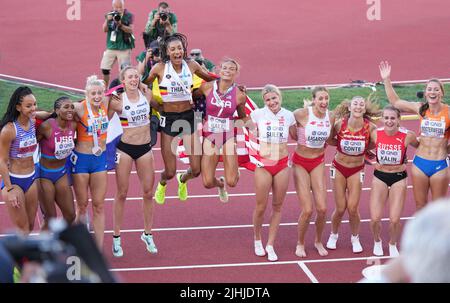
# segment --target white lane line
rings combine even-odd
[[[304,262],[298,262],[299,267],[301,268],[311,281],[313,283],[319,283],[318,279],[315,277],[313,273],[312,273]]]
[[[311,89],[318,86],[323,86],[329,88],[340,88],[348,86],[352,86],[356,88],[361,87],[367,87],[367,85],[373,85],[377,83],[368,82],[360,84],[351,83],[329,84],[313,84],[307,85],[287,86],[283,85],[277,86],[281,89]],[[45,82],[27,78],[10,75],[4,74],[0,74],[0,77],[9,78],[15,80],[23,81],[38,84],[43,84],[46,86],[50,86],[58,88],[66,89],[84,93],[85,90],[78,88],[69,87],[53,83]],[[414,80],[393,81],[392,84],[417,84],[426,83],[430,80],[422,79]],[[250,87],[246,89],[250,91],[255,90],[262,90],[264,87]],[[439,80],[445,83],[450,82],[450,78],[444,78]]]
[[[324,263],[331,262],[343,262],[354,261],[371,260],[375,260],[388,259],[392,257],[388,256],[369,256],[367,257],[362,257],[346,258],[326,259],[315,259],[302,261],[302,262],[307,263],[319,263],[326,262]],[[370,262],[366,262],[369,264],[374,264],[374,262],[372,261]]]
[[[190,195],[189,194],[188,199],[206,198],[217,198],[220,196],[217,194],[211,194],[209,195]],[[234,194],[229,194],[229,197],[241,197],[252,196],[256,196],[256,194],[254,193],[238,193]],[[140,201],[144,199],[141,197],[128,197],[127,196],[126,201]],[[179,199],[178,196],[166,196],[165,199]],[[290,195],[297,195],[296,191],[289,191],[285,194]],[[105,198],[106,203],[107,202],[114,201],[114,198]],[[369,187],[365,188],[362,188],[362,191],[369,191],[372,189]],[[333,191],[332,189],[328,189],[326,193],[332,193]],[[6,202],[2,201],[1,200],[0,205],[4,205],[5,203]],[[414,187],[410,186],[407,186],[407,189],[411,189]],[[272,192],[270,192],[269,195],[272,195]],[[93,200],[89,199],[90,203]]]
[[[346,258],[324,259],[305,260],[299,262],[298,260],[270,262],[271,261],[263,262],[241,263],[208,264],[200,265],[169,266],[151,267],[141,267],[119,268],[114,268],[109,271],[118,272],[145,271],[171,270],[190,269],[218,268],[252,266],[287,265],[291,264],[308,263],[334,262],[355,261],[374,259],[386,259],[390,258],[389,256],[377,257],[370,256],[368,257]]]
[[[213,226],[208,226],[186,227],[177,227],[159,228],[155,228],[151,230],[154,232],[159,232],[182,231],[206,230],[229,229],[253,228],[253,225],[247,224],[243,225],[235,225]],[[126,229],[121,231],[121,233],[142,233],[144,229]],[[280,226],[297,226],[298,222],[288,222],[286,223],[280,223]],[[412,219],[415,217],[403,217],[399,219],[403,221]],[[366,223],[370,222],[370,219],[362,219],[360,223]],[[107,234],[113,234],[113,230],[105,230],[104,233]],[[382,218],[381,221],[385,222],[390,220],[388,218]],[[346,224],[350,221],[346,220],[342,220],[342,224]],[[35,236],[40,233],[31,233],[30,236]],[[9,234],[0,234],[0,237],[4,237]],[[270,224],[263,224],[263,227],[268,227]],[[314,225],[316,222],[310,222],[309,225]],[[331,224],[331,221],[326,221],[326,224]],[[90,232],[93,233],[93,231]]]

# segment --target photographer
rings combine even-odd
[[[209,72],[213,72],[213,71],[215,67],[214,63],[207,59],[203,57],[201,49],[192,49],[189,56],[202,66],[206,68]]]
[[[155,9],[149,14],[149,18],[145,28],[145,32],[150,35],[150,42],[156,40],[160,40],[166,36],[170,35],[177,32],[177,18],[175,14],[171,12],[169,5],[165,2],[160,2],[157,9]]]
[[[101,63],[102,74],[107,87],[110,79],[110,71],[117,59],[120,65],[124,62],[131,62],[131,51],[135,46],[134,41],[135,39],[133,35],[133,15],[124,8],[124,0],[112,0],[112,6],[113,10],[105,15],[105,21],[103,24],[103,31],[107,33],[107,48],[103,55]]]
[[[155,40],[151,42],[148,34],[144,32],[143,35],[144,45],[146,46],[146,50],[140,53],[136,58],[138,62],[138,70],[141,77],[142,82],[147,78],[152,67],[161,60],[159,43]]]

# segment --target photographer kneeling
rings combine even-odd
[[[105,15],[105,21],[103,24],[103,31],[107,33],[107,48],[103,54],[101,65],[102,74],[107,86],[108,86],[110,78],[110,72],[117,59],[119,62],[119,66],[124,62],[131,62],[131,50],[135,47],[134,43],[135,39],[133,35],[133,15],[124,8],[124,0],[112,0],[112,6],[113,10]]]

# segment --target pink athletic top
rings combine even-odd
[[[206,98],[206,113],[205,117],[206,121],[206,126],[205,131],[216,133],[220,133],[230,131],[230,121],[234,119],[233,115],[236,110],[237,104],[237,89],[236,85],[231,86],[223,95],[218,90],[217,80],[214,84],[213,88]]]
[[[75,147],[74,138],[75,130],[69,127],[69,128],[65,130],[61,130],[57,123],[57,119],[52,118],[47,121],[50,123],[52,130],[51,136],[47,139],[47,138],[42,139],[40,143],[41,151],[41,156],[45,158],[61,160],[67,158]]]

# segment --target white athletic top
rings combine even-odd
[[[123,128],[133,128],[148,125],[150,122],[149,118],[150,116],[150,106],[148,102],[146,97],[139,91],[139,101],[132,103],[128,98],[126,93],[122,93],[122,111],[119,115],[120,120]]]
[[[283,108],[275,115],[266,105],[264,108],[257,109],[250,114],[251,120],[257,124],[258,134],[258,139],[263,142],[279,144],[288,142],[289,130],[289,126],[295,125],[296,121],[292,112]]]
[[[308,121],[305,127],[298,127],[297,131],[298,137],[298,144],[305,146],[309,148],[323,148],[327,139],[328,139],[331,133],[331,124],[329,116],[329,111],[327,110],[324,118],[319,118],[315,116],[313,112],[313,108],[309,106],[308,109]]]
[[[187,64],[183,59],[182,64],[182,70],[180,74],[177,73],[173,67],[171,62],[169,61],[165,63],[165,66],[163,78],[159,86],[160,91],[163,102],[174,102],[181,101],[192,100],[193,76]]]

